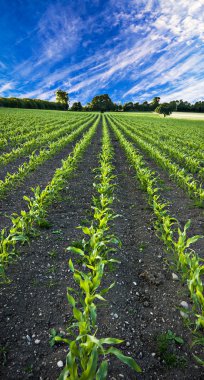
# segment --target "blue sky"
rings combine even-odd
[[[80,101],[85,104],[98,94],[108,93],[115,102],[139,101],[150,100],[155,96],[161,96],[161,101],[169,101],[175,99],[182,99],[190,101],[204,100],[204,0],[91,0],[57,0],[0,0],[0,96],[13,96],[55,100],[54,93],[58,87],[69,92],[71,102]]]

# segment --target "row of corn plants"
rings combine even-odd
[[[0,238],[0,277],[4,283],[6,280],[5,269],[9,263],[16,257],[18,243],[24,244],[29,241],[30,238],[36,234],[36,226],[42,227],[47,226],[47,211],[48,207],[53,201],[66,184],[68,179],[69,179],[76,168],[79,161],[87,147],[89,145],[98,125],[99,118],[97,118],[93,125],[84,135],[81,139],[75,146],[73,150],[65,160],[62,160],[62,166],[56,170],[51,181],[48,184],[42,191],[38,185],[33,191],[33,197],[24,196],[23,198],[26,202],[28,210],[22,210],[20,214],[14,213],[10,217],[13,226],[9,229],[5,228],[1,231]]]
[[[90,120],[88,120],[70,134],[64,136],[53,142],[50,142],[47,148],[41,149],[38,154],[34,151],[29,157],[29,161],[24,163],[18,167],[18,171],[13,173],[8,173],[4,179],[4,181],[0,181],[0,198],[4,197],[9,190],[15,186],[18,186],[25,178],[29,173],[35,171],[38,166],[43,164],[47,160],[63,149],[69,143],[73,142],[90,124]],[[96,116],[94,116],[92,121],[96,120]]]
[[[10,152],[2,154],[0,157],[0,165],[5,165],[26,154],[31,153],[34,149],[38,149],[44,146],[48,146],[48,144],[69,133],[76,128],[82,124],[82,120],[81,118],[71,123],[67,123],[66,121],[58,123],[54,123],[51,127],[43,129],[42,133],[38,134],[38,136],[29,140],[17,147],[12,149]],[[87,118],[86,117],[86,121],[90,120],[91,123],[91,117]]]
[[[80,226],[85,237],[79,242],[67,249],[81,257],[82,269],[77,268],[70,258],[69,263],[69,268],[73,274],[73,278],[76,285],[74,290],[73,288],[67,288],[67,296],[68,302],[72,309],[73,317],[73,322],[67,329],[67,337],[63,338],[59,336],[54,337],[55,342],[62,342],[67,344],[68,348],[68,353],[66,359],[66,364],[60,375],[59,380],[103,380],[107,378],[108,372],[108,356],[113,355],[137,372],[141,372],[140,368],[133,358],[126,356],[114,346],[123,342],[122,340],[108,337],[104,338],[97,337],[97,300],[105,301],[104,296],[114,285],[114,283],[107,288],[103,289],[101,285],[106,265],[110,263],[119,262],[109,256],[115,249],[113,245],[119,243],[114,235],[110,233],[110,223],[116,216],[111,208],[113,200],[114,179],[112,162],[113,152],[111,147],[109,135],[106,123],[103,123],[103,132],[102,151],[100,157],[100,166],[96,174],[94,186],[97,195],[93,197],[93,218],[89,226]]]
[[[179,125],[178,122],[175,125],[175,118],[173,122],[169,120],[165,120],[165,125],[163,120],[161,124],[161,119],[151,119],[147,121],[142,120],[138,120],[138,114],[137,117],[131,117],[123,116],[122,119],[123,120],[134,127],[134,129],[138,131],[145,132],[148,130],[148,134],[154,137],[156,131],[156,136],[163,142],[165,142],[177,147],[179,147],[179,151],[190,154],[194,157],[198,159],[203,159],[204,155],[203,150],[204,150],[203,135],[203,130],[200,134],[197,125],[191,123],[191,128],[187,125]],[[121,120],[121,116],[114,115],[114,119]],[[169,122],[169,124],[166,123]]]
[[[177,183],[177,184],[187,192],[189,196],[195,200],[195,204],[199,207],[204,207],[204,190],[201,184],[196,181],[191,174],[187,173],[185,169],[180,168],[180,166],[172,161],[164,155],[161,151],[157,149],[151,144],[147,142],[141,138],[135,133],[134,133],[129,130],[119,122],[114,122],[120,130],[121,130],[139,146],[143,150],[159,164],[163,169],[167,170],[170,175]],[[109,120],[114,120],[111,118],[109,117]]]
[[[172,253],[175,258],[177,269],[182,275],[182,280],[187,282],[188,287],[193,305],[192,310],[193,318],[195,322],[196,329],[204,328],[204,298],[203,294],[204,290],[202,279],[204,272],[204,268],[203,261],[196,252],[188,248],[200,238],[204,237],[199,235],[191,237],[187,237],[187,231],[190,225],[190,221],[187,222],[183,230],[180,228],[178,220],[169,215],[168,204],[162,200],[159,194],[158,179],[153,171],[152,171],[147,167],[143,158],[136,150],[133,144],[126,139],[119,129],[115,125],[109,118],[109,122],[123,149],[124,149],[128,159],[133,166],[136,172],[136,174],[141,184],[142,189],[148,193],[148,202],[152,209],[156,218],[155,221],[155,228],[160,239],[162,239],[166,246],[168,252]]]
[[[25,113],[23,110],[16,112],[18,110],[12,110],[13,112],[8,115],[5,111],[1,113],[0,129],[1,133],[5,134],[8,138],[13,135],[14,128],[15,129],[17,136],[31,132],[35,130],[38,131],[40,127],[42,132],[45,127],[51,125],[57,121],[61,122],[69,120],[74,120],[74,116],[73,118],[72,115],[66,116],[60,113],[56,116],[53,112],[48,113],[44,112],[34,111],[30,111],[27,109]]]
[[[56,129],[57,126],[68,122],[68,123],[75,122],[77,119],[82,121],[86,119],[86,116],[82,115],[78,118],[70,116],[70,115],[62,117],[60,114],[57,118],[50,115],[46,115],[42,117],[33,117],[28,113],[22,118],[17,113],[16,117],[12,115],[10,128],[9,125],[6,121],[5,115],[3,113],[3,119],[5,122],[5,127],[2,131],[1,134],[4,141],[4,145],[1,145],[1,149],[5,147],[15,147],[25,142],[34,138],[39,138],[37,137],[46,131],[48,132]]]
[[[25,116],[23,119],[19,117],[19,114],[17,117],[13,116],[11,120],[12,120],[11,124],[10,126],[6,120],[5,115],[2,116],[5,120],[5,127],[1,132],[2,136],[4,136],[5,142],[5,146],[16,146],[28,140],[38,136],[44,129],[48,129],[52,130],[53,127],[54,129],[55,122],[56,124],[56,119],[49,119],[45,120],[44,118],[39,120],[35,118],[34,119],[29,116],[31,115],[26,115],[30,117],[27,117],[25,121]],[[59,123],[58,119],[57,123]]]
[[[134,133],[135,133],[153,146],[154,146],[168,157],[175,159],[178,163],[180,167],[181,163],[187,170],[193,174],[197,174],[202,180],[204,177],[204,168],[200,165],[202,165],[202,161],[198,158],[194,157],[189,149],[184,152],[182,151],[182,147],[180,144],[175,146],[170,138],[167,143],[161,140],[158,135],[154,132],[149,132],[149,129],[145,128],[145,130],[135,129],[134,123],[128,122],[124,122],[122,119],[121,124],[125,125],[126,127]]]

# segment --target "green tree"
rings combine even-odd
[[[82,108],[81,102],[74,102],[70,110],[75,111],[82,111],[83,107]]]
[[[134,106],[133,102],[128,102],[124,104],[123,109],[125,112],[134,111]]]
[[[158,105],[160,101],[160,97],[154,97],[151,103],[151,104],[156,105]]]
[[[172,109],[169,103],[164,103],[160,105],[155,109],[155,113],[156,112],[160,114],[163,114],[165,118],[168,114],[169,116],[172,112]]]
[[[69,105],[69,97],[67,92],[65,91],[60,90],[62,89],[58,89],[55,94],[56,96],[56,102],[59,103],[63,104],[66,110],[67,109],[68,111]]]
[[[123,107],[122,104],[118,104],[120,105],[117,105],[117,110],[119,111],[123,111]]]
[[[113,111],[115,108],[114,104],[110,98],[108,94],[102,94],[104,95],[99,95],[94,97],[91,102],[92,103],[88,103],[88,107],[90,107],[92,111],[98,111],[102,112],[109,111]]]
[[[154,97],[152,101],[151,102],[151,108],[153,111],[159,106],[160,98],[161,97]]]

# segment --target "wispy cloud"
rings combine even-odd
[[[168,102],[172,100],[178,100],[182,99],[191,102],[191,101],[195,102],[203,99],[204,98],[201,99],[200,91],[202,87],[203,89],[204,87],[204,79],[202,78],[201,78],[195,82],[190,83],[187,81],[185,82],[181,85],[179,87],[175,92],[175,90],[171,90],[169,94],[167,90],[165,95],[164,93],[162,97],[162,99],[161,97],[162,102]]]
[[[81,39],[82,22],[81,18],[77,16],[71,11],[69,6],[62,7],[58,5],[51,5],[41,19],[38,26],[38,34],[42,44],[42,50],[41,57],[37,63],[38,65],[50,60],[53,62],[57,61],[67,54],[69,52],[70,53],[76,50]]]
[[[161,0],[160,5],[159,14],[154,24],[157,30],[161,32],[169,32],[173,34],[179,41],[190,41],[197,37],[202,41],[204,41],[204,0],[197,0],[193,2],[186,0]]]
[[[123,97],[130,95],[138,94],[138,92],[141,97],[145,87],[145,91],[149,90],[149,96],[150,98],[153,90],[160,91],[160,86],[165,84],[165,85],[173,87],[178,87],[180,83],[185,83],[186,79],[190,76],[196,83],[200,81],[200,77],[204,76],[203,58],[203,54],[190,55],[189,52],[187,54],[185,47],[176,55],[169,52],[165,53],[152,65],[147,69],[141,72],[141,80],[124,94]],[[193,93],[192,95],[192,101],[193,99]]]
[[[14,78],[15,82],[21,84],[16,93],[23,97],[38,97],[52,99],[55,90],[60,87],[68,91],[72,98],[86,102],[97,93],[104,91],[109,92],[115,99],[132,100],[143,100],[146,96],[150,98],[156,94],[170,96],[185,90],[185,83],[189,83],[192,92],[185,92],[191,101],[197,98],[199,91],[199,84],[204,76],[203,62],[204,58],[204,50],[201,44],[204,40],[204,0],[199,0],[192,2],[188,0],[132,0],[108,0],[106,5],[100,0],[91,2],[71,1],[67,4],[62,0],[55,1],[52,2],[40,17],[35,27],[21,39],[25,44],[32,40],[31,54],[16,64],[14,69],[8,77],[7,83],[13,82],[8,78]],[[200,87],[200,98],[203,96]]]
[[[37,51],[34,51],[32,56],[21,63],[15,68],[14,72],[19,74],[25,77],[29,75],[33,72],[38,72],[45,69],[45,64],[47,69],[63,59],[68,55],[73,54],[77,49],[82,37],[81,34],[83,23],[79,16],[76,16],[72,11],[69,6],[60,6],[60,2],[49,6],[47,10],[40,19],[36,28],[31,31],[23,40],[28,38],[32,34],[34,33],[38,44]]]
[[[6,65],[1,61],[0,62],[0,68],[2,69],[6,69]]]
[[[13,89],[15,87],[15,83],[13,82],[7,82],[9,83],[4,83],[0,88],[0,94],[2,94],[7,91]]]

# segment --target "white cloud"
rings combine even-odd
[[[71,82],[77,81],[77,83],[68,88],[68,93],[74,93],[82,89],[85,89],[89,86],[94,83],[94,92],[98,89],[103,88],[111,82],[118,82],[122,77],[127,75],[127,71],[137,67],[144,60],[148,53],[150,57],[153,52],[160,47],[160,41],[156,41],[153,47],[151,41],[144,41],[139,41],[130,49],[123,50],[119,53],[114,53],[110,58],[106,60],[106,64],[101,72],[93,75],[90,75],[87,79],[87,73],[81,74],[80,76],[71,78]]]
[[[193,83],[188,83],[188,81],[182,84],[178,90],[172,90],[167,92],[167,94],[162,96],[161,99],[162,102],[168,102],[174,100],[178,100],[182,99],[191,102],[195,102],[200,100],[204,100],[204,96],[201,96],[201,88],[204,88],[204,79],[200,79],[196,81],[193,81]]]
[[[55,99],[55,95],[54,94],[57,89],[58,88],[56,88],[52,90],[46,91],[42,91],[44,90],[40,88],[40,89],[35,90],[30,92],[24,93],[19,94],[18,96],[21,98],[31,98],[47,100]]]
[[[54,5],[50,5],[47,10],[42,16],[36,28],[31,31],[29,35],[34,32],[36,36],[35,39],[38,46],[33,53],[33,55],[23,62],[15,67],[14,72],[19,74],[24,77],[28,76],[32,73],[37,72],[40,70],[47,70],[47,68],[52,66],[66,57],[74,53],[78,47],[81,40],[81,33],[84,27],[84,24],[80,17],[74,14],[71,10],[69,6],[61,6],[58,2]]]
[[[151,99],[156,94],[160,95],[166,93],[166,91],[171,91],[175,92],[177,88],[181,97],[182,88],[185,89],[183,96],[184,98],[186,94],[186,89],[188,86],[192,89],[196,86],[197,95],[195,97],[195,92],[192,92],[192,96],[190,96],[190,91],[188,91],[188,95],[191,101],[197,100],[197,96],[201,98],[202,92],[202,78],[204,78],[203,56],[202,53],[193,55],[186,51],[186,49],[182,49],[177,55],[172,54],[172,52],[166,52],[152,65],[147,69],[140,73],[141,80],[124,94],[124,98],[129,95],[135,95],[142,99],[146,98]],[[150,94],[147,96],[147,91]]]
[[[15,84],[14,82],[8,82],[4,84],[0,87],[0,94],[2,94],[7,91],[14,88]]]
[[[171,33],[180,41],[187,41],[193,38],[199,38],[204,42],[204,0],[198,0],[191,2],[188,0],[160,0],[159,4],[160,6],[157,11],[158,15],[153,25],[160,33],[167,32]]]
[[[81,39],[82,21],[78,16],[74,15],[69,6],[62,7],[57,4],[50,6],[42,17],[39,23],[38,28],[38,35],[41,41],[42,49],[41,56],[37,63],[38,65],[42,64],[47,61],[51,60],[55,62],[62,58],[68,53],[70,53],[74,51],[78,45],[78,44]]]

